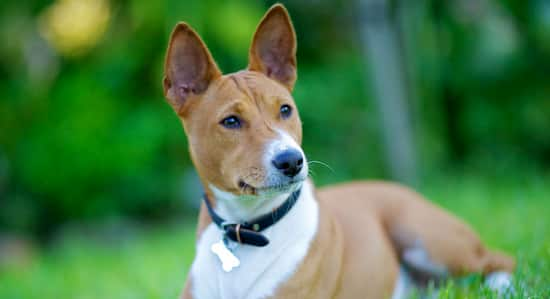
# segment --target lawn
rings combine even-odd
[[[33,254],[26,263],[0,270],[0,298],[13,299],[53,298],[57,299],[66,298],[88,299],[105,298],[176,298],[180,291],[193,256],[194,236],[194,224],[179,223],[131,230],[108,238],[99,238],[84,232],[68,233],[48,247]],[[515,255],[519,262],[515,276],[519,282],[517,298],[550,298],[550,180],[546,177],[532,175],[506,179],[490,177],[458,176],[446,176],[426,180],[419,189],[432,200],[449,209],[466,220],[477,230],[490,247],[500,248]],[[439,294],[439,298],[493,298],[494,296],[479,287],[479,279],[474,276],[462,280],[450,282]]]

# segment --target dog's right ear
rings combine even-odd
[[[204,43],[193,29],[185,23],[178,23],[174,29],[171,35],[166,56],[163,84],[165,97],[178,115],[183,116],[185,113],[187,105],[190,99],[204,92],[212,81],[221,76],[220,71]]]

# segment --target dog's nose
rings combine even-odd
[[[294,149],[289,149],[291,150],[286,150],[276,155],[272,162],[273,165],[286,176],[293,177],[297,175],[301,170],[303,166],[303,158],[302,153]]]

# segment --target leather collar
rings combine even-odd
[[[289,195],[283,204],[271,212],[258,217],[250,221],[239,223],[232,223],[227,221],[217,214],[213,209],[210,202],[205,194],[203,198],[209,214],[213,221],[220,229],[224,231],[224,239],[228,239],[238,243],[261,247],[265,246],[269,244],[269,240],[262,234],[260,232],[268,228],[276,223],[288,213],[294,205],[299,197],[302,188],[300,188]]]

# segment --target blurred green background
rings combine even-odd
[[[178,294],[193,253],[193,230],[201,189],[187,152],[186,138],[176,116],[164,101],[161,86],[164,56],[170,31],[178,21],[185,20],[201,34],[224,73],[245,68],[252,34],[263,13],[274,1],[217,1],[211,0],[119,1],[95,0],[9,1],[0,2],[0,298],[105,298],[170,298]],[[304,149],[310,160],[321,161],[330,166],[313,165],[313,177],[318,186],[353,179],[396,179],[413,186],[470,222],[491,245],[501,247],[521,258],[518,273],[535,294],[550,294],[550,236],[550,7],[550,1],[437,0],[398,0],[316,1],[284,1],[294,21],[298,39],[298,82],[294,93],[304,125]]]

